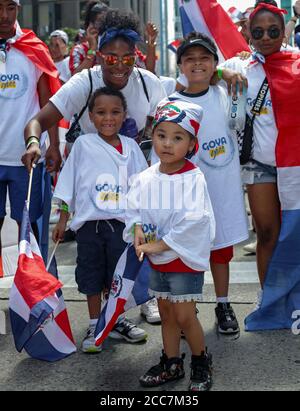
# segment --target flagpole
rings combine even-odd
[[[54,257],[60,242],[60,241],[59,239],[55,245],[54,249],[48,262],[46,269],[46,271],[48,271],[51,265],[52,261]]]
[[[32,167],[29,178],[29,184],[27,198],[26,202],[27,208],[28,212],[30,207],[31,193],[32,189],[33,177],[34,168],[36,167],[34,163],[34,165]]]

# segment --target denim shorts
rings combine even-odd
[[[93,221],[85,223],[85,225],[79,229],[76,235],[77,247],[77,265],[75,273],[76,280],[79,292],[88,296],[99,295],[105,288],[110,289],[112,280],[115,270],[117,264],[127,245],[123,240],[123,232],[126,225],[116,220],[104,220],[102,221]]]
[[[243,184],[250,185],[256,184],[277,183],[277,168],[273,166],[263,164],[255,160],[252,160],[244,166],[243,165],[242,172],[242,176]]]
[[[150,274],[149,289],[149,295],[158,298],[166,299],[173,303],[194,301],[195,302],[202,301],[202,296],[204,281],[204,272],[194,273],[163,273],[152,269]]]

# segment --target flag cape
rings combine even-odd
[[[300,309],[300,118],[299,114],[300,100],[300,54],[281,52],[267,57],[264,67],[269,82],[278,134],[276,149],[276,159],[278,175],[278,187],[282,211],[282,226],[278,242],[273,254],[268,270],[264,286],[263,297],[261,308],[248,316],[245,321],[247,331],[280,329],[291,328],[294,321],[293,313]]]
[[[214,0],[179,0],[179,5],[184,37],[185,36],[194,31],[206,34],[214,40],[219,50],[219,56],[220,62],[232,58],[238,53],[244,51],[250,51],[248,46],[245,40],[231,20],[229,16],[219,3]]]
[[[59,360],[67,356],[76,351],[76,350],[61,290],[62,285],[55,276],[47,272],[36,241],[31,229],[28,211],[26,206],[23,213],[19,251],[19,258],[17,271],[14,278],[14,282],[10,294],[9,306],[12,331],[14,338],[16,349],[20,352],[24,349],[33,358],[50,362]]]
[[[95,335],[96,345],[102,344],[112,329],[120,315],[126,311],[138,305],[140,305],[146,302],[150,299],[148,292],[148,287],[150,267],[148,260],[146,259],[141,263],[138,259],[134,247],[131,245],[126,248],[117,265],[112,282],[109,298],[102,311],[96,327]]]

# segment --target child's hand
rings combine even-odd
[[[146,243],[146,241],[145,236],[143,231],[142,226],[138,225],[136,225],[134,231],[134,246],[136,250],[137,248],[137,247]]]
[[[155,242],[141,245],[136,247],[136,252],[138,257],[140,258],[143,253],[146,254],[159,254],[166,251],[170,250],[170,247],[162,240]]]
[[[59,221],[55,227],[52,233],[52,239],[55,244],[59,241],[63,241],[67,223],[63,221]]]

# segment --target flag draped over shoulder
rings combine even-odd
[[[261,308],[248,316],[245,321],[247,331],[280,329],[291,328],[293,323],[293,313],[300,309],[300,117],[299,113],[300,101],[300,54],[281,52],[267,57],[264,67],[270,86],[272,100],[278,132],[276,151],[276,159],[278,175],[278,187],[282,211],[282,225],[279,239],[270,263],[265,281]]]
[[[214,40],[218,48],[220,62],[232,58],[238,53],[244,51],[250,51],[248,46],[245,40],[231,20],[229,16],[219,3],[214,0],[179,0],[179,5],[184,37],[185,36],[194,31],[206,34]]]
[[[58,279],[53,275],[47,272],[36,241],[31,229],[28,210],[24,208],[19,249],[19,255],[18,266],[13,285],[11,289],[9,303],[11,323],[16,349],[20,352],[24,349],[33,358],[46,361],[56,361],[62,359],[76,351],[67,313],[61,290],[62,285]]]
[[[115,324],[118,318],[121,314],[134,307],[142,304],[146,302],[150,299],[148,292],[148,287],[150,267],[148,260],[146,259],[141,263],[137,257],[134,247],[131,245],[126,248],[117,265],[112,282],[109,298],[102,311],[96,327],[95,336],[97,346],[103,343]]]

